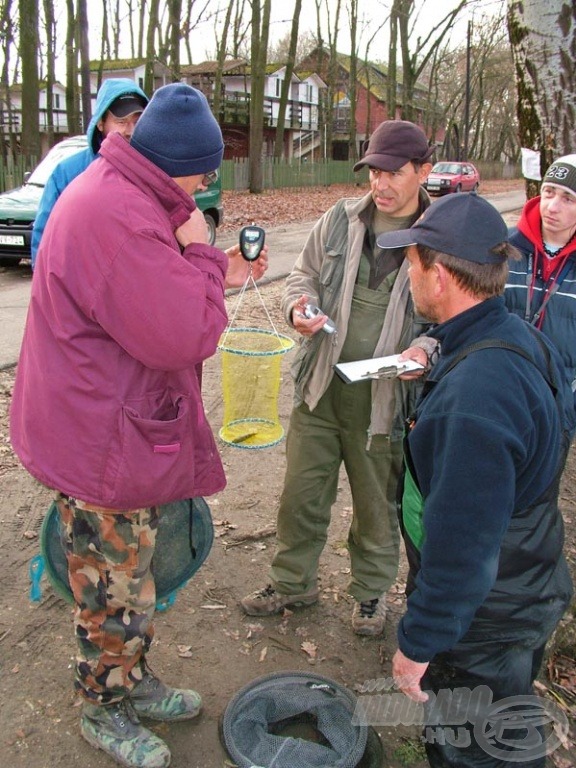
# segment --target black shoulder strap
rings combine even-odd
[[[545,359],[547,371],[546,374],[527,351],[519,346],[501,339],[486,339],[470,345],[462,350],[455,357],[443,372],[442,376],[446,375],[460,362],[470,354],[482,349],[491,348],[496,348],[507,349],[520,355],[531,363],[538,369],[545,379],[553,393],[555,400],[558,392],[558,385],[553,368],[549,349],[536,330],[527,324],[527,328],[529,328],[540,347]]]

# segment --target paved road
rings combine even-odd
[[[17,363],[23,332],[29,298],[32,273],[29,267],[24,264],[15,269],[0,269],[0,369],[9,368]],[[267,241],[269,245],[270,264],[266,279],[270,281],[282,278],[288,274],[310,231],[313,223],[308,222],[276,227],[267,230]],[[486,196],[502,214],[518,211],[526,201],[523,191]],[[235,238],[223,237],[218,239],[218,245],[224,249],[235,243]]]

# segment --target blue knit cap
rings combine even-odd
[[[222,160],[224,148],[221,130],[211,111],[206,98],[203,93],[184,83],[174,83],[162,87],[155,91],[148,105],[136,124],[130,143],[134,148],[171,177],[191,176],[211,172],[219,167]]]

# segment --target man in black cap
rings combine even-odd
[[[401,352],[422,329],[416,321],[408,289],[407,266],[402,252],[377,247],[377,235],[412,225],[430,203],[421,185],[432,168],[429,160],[433,152],[422,129],[410,122],[400,120],[383,122],[372,135],[354,171],[369,168],[370,192],[360,199],[342,199],[317,222],[287,281],[282,307],[287,321],[304,337],[293,370],[296,398],[287,438],[287,468],[277,521],[277,549],[270,572],[270,585],[245,597],[240,603],[247,614],[260,616],[281,612],[286,606],[311,605],[318,600],[318,563],[326,541],[332,506],[337,496],[340,465],[344,462],[352,491],[353,515],[348,540],[351,563],[350,592],[355,602],[352,618],[353,631],[362,635],[379,635],[385,627],[386,593],[397,577],[399,538],[395,507],[395,492],[402,462],[401,440],[404,409],[414,385],[396,380],[365,381],[348,386],[334,374],[334,364]],[[336,326],[336,334],[322,331],[327,316],[306,317],[306,304],[317,304]]]
[[[31,243],[31,253],[32,269],[36,266],[37,253],[47,220],[57,200],[71,181],[89,166],[98,155],[100,147],[105,137],[111,133],[118,133],[129,141],[140,116],[148,103],[148,96],[129,78],[109,78],[104,81],[98,91],[94,111],[86,131],[87,147],[65,158],[55,167],[47,181],[40,201],[34,224]]]
[[[411,229],[381,235],[377,242],[384,248],[406,248],[410,286],[416,310],[436,324],[427,333],[440,343],[440,357],[427,377],[421,397],[407,427],[401,515],[402,530],[410,565],[407,608],[398,628],[398,649],[392,661],[395,685],[416,701],[426,702],[427,716],[424,738],[430,765],[496,768],[515,762],[533,768],[544,767],[548,745],[535,727],[544,715],[533,696],[533,682],[541,663],[546,642],[569,603],[572,587],[563,553],[563,522],[558,506],[558,480],[567,448],[567,433],[573,407],[571,393],[564,381],[560,356],[544,335],[507,310],[503,298],[510,258],[516,255],[499,212],[474,193],[448,197],[431,206]]]

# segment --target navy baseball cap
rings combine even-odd
[[[495,207],[475,193],[456,193],[445,197],[431,205],[411,228],[384,233],[377,237],[377,246],[388,249],[419,245],[469,261],[481,264],[497,264],[507,260],[506,256],[494,252],[494,248],[508,241],[508,229],[500,214]]]

